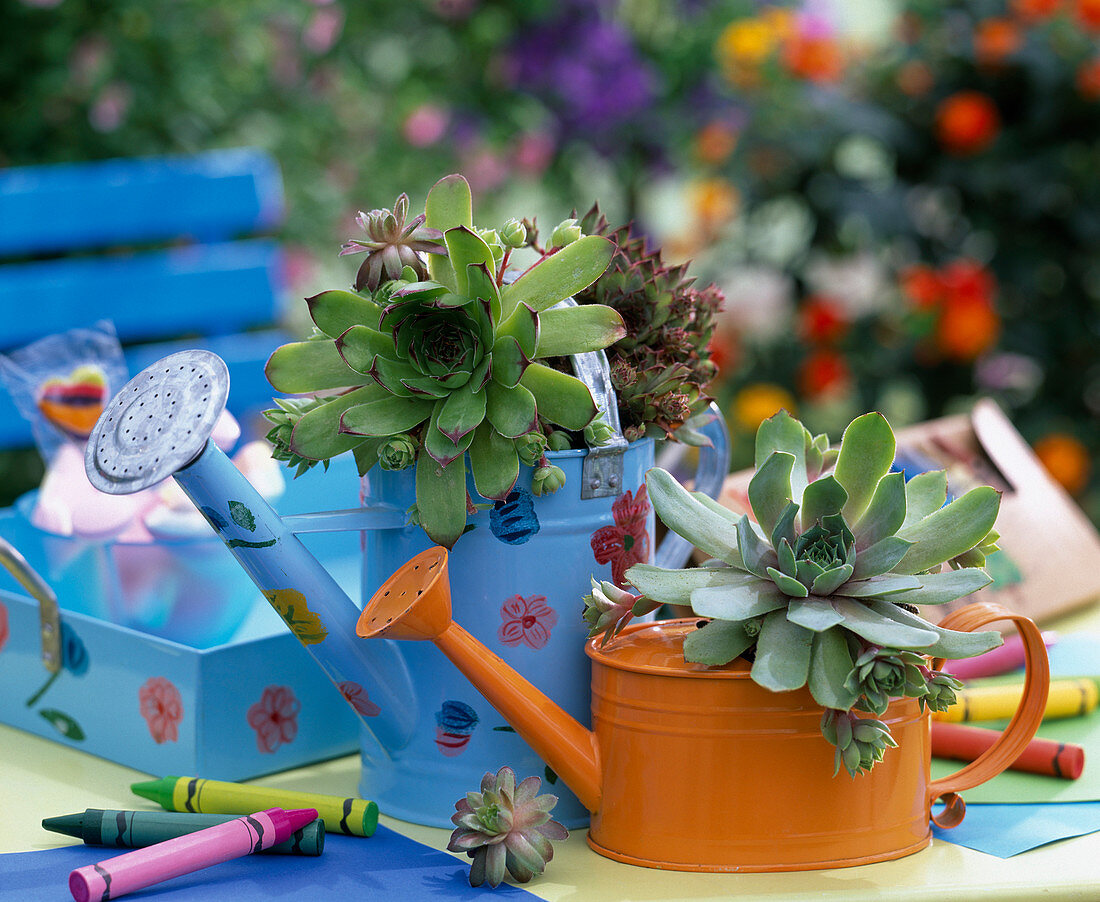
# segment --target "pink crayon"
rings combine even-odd
[[[1018,635],[1014,633],[1006,637],[1003,645],[977,657],[947,662],[945,670],[961,680],[966,680],[999,675],[1023,667],[1026,659],[1022,641]],[[1048,649],[1057,642],[1057,633],[1045,631],[1041,634]]]
[[[265,849],[289,838],[293,833],[318,817],[316,810],[271,808],[183,836],[130,852],[72,871],[69,876],[69,887],[76,902],[103,902],[166,880]]]

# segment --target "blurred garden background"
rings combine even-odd
[[[473,185],[480,223],[534,215],[545,228],[598,200],[613,225],[631,220],[671,262],[688,260],[699,284],[715,283],[727,297],[712,345],[720,373],[710,390],[727,413],[739,467],[752,461],[748,448],[758,421],[785,406],[816,430],[836,431],[863,410],[880,409],[896,427],[965,408],[979,395],[997,398],[1056,478],[1100,522],[1100,51],[1100,0],[812,0],[788,5],[731,0],[272,0],[264,4],[184,0],[11,0],[0,7],[0,167],[257,145],[278,158],[286,185],[286,317],[292,328],[305,328],[303,296],[351,283],[358,260],[337,257],[342,242],[356,234],[355,213],[389,205],[404,190],[417,210],[437,177],[461,171]],[[38,479],[34,461],[0,467],[6,501]]]

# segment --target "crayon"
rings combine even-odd
[[[1025,653],[1022,639],[1016,634],[1011,634],[1005,638],[1004,644],[977,657],[957,660],[947,662],[944,670],[961,680],[969,680],[1000,675],[1023,667],[1025,663]],[[1042,636],[1045,644],[1048,649],[1058,641],[1058,635],[1051,631],[1043,631]]]
[[[1027,745],[1010,769],[1068,779],[1077,779],[1083,771],[1085,756],[1083,746],[1036,737]],[[931,755],[939,757],[970,762],[974,760],[996,742],[1002,735],[1002,731],[955,723],[933,722],[931,734]]]
[[[945,711],[932,713],[933,720],[955,723],[970,721],[998,720],[1013,717],[1020,701],[1023,688],[1021,684],[1001,685],[965,688],[956,693],[956,703]],[[1096,708],[1100,694],[1096,682],[1090,679],[1065,679],[1051,681],[1043,719],[1058,719],[1085,715]]]
[[[242,815],[271,806],[316,808],[329,831],[337,830],[343,834],[370,837],[376,830],[378,818],[378,808],[375,802],[359,799],[218,781],[192,777],[166,776],[160,779],[135,783],[130,787],[135,794],[161,805],[165,810]]]
[[[167,880],[258,851],[288,839],[294,832],[318,817],[314,809],[288,810],[270,808],[192,833],[73,870],[69,876],[69,886],[75,902],[103,902]]]
[[[134,811],[86,809],[85,812],[43,819],[43,829],[81,839],[87,845],[98,845],[125,848],[142,848],[235,819],[236,815],[224,814],[182,813],[162,811]],[[325,829],[323,820],[318,818],[298,830],[287,840],[262,850],[263,853],[321,856],[324,847]]]

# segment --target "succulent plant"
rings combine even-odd
[[[590,235],[544,255],[509,284],[503,279],[512,251],[495,232],[474,230],[469,184],[458,175],[443,178],[429,192],[426,208],[427,225],[441,232],[446,253],[429,257],[427,277],[409,265],[368,295],[331,290],[306,300],[317,331],[310,339],[279,347],[268,362],[267,375],[274,388],[289,393],[339,391],[297,418],[285,409],[277,413],[277,454],[288,460],[326,460],[347,450],[355,453],[361,474],[371,467],[384,447],[388,466],[407,462],[407,456],[394,456],[394,437],[416,440],[416,519],[434,542],[450,548],[466,528],[467,515],[474,507],[467,494],[466,460],[477,492],[486,499],[505,501],[518,477],[521,458],[542,464],[542,451],[533,452],[550,423],[576,433],[584,429],[598,412],[591,393],[582,381],[539,362],[539,358],[562,357],[606,347],[624,334],[620,314],[601,304],[548,309],[586,287],[603,272],[615,248],[609,240]],[[555,490],[565,482],[561,468],[541,464],[536,472],[536,494]],[[509,225],[510,241],[519,233]]]
[[[616,251],[606,272],[587,289],[576,296],[579,304],[594,303],[608,305],[622,314],[627,332],[608,352],[625,437],[630,441],[646,435],[658,438],[672,437],[676,430],[710,404],[706,388],[717,372],[707,350],[724,297],[714,285],[698,290],[687,276],[687,265],[665,266],[659,250],[649,250],[645,238],[634,235],[630,224],[612,230],[597,204],[578,223],[585,234],[606,236],[616,242]],[[690,427],[674,437],[689,444],[701,442]]]
[[[660,602],[653,602],[643,596],[637,596],[608,581],[597,581],[591,577],[592,592],[584,597],[585,607],[583,618],[590,625],[589,638],[602,635],[601,647],[615,637],[630,621],[633,617],[650,613],[660,606]]]
[[[419,279],[428,275],[419,253],[438,254],[445,253],[442,231],[424,226],[425,215],[421,214],[406,225],[409,199],[403,192],[395,201],[393,209],[377,209],[367,213],[359,212],[356,221],[367,234],[367,240],[349,239],[341,249],[340,256],[366,252],[366,256],[358,271],[354,284],[356,290],[375,291],[384,281],[398,279],[406,266],[411,267]]]
[[[456,826],[448,843],[448,851],[465,852],[471,859],[470,884],[476,887],[486,882],[494,888],[503,881],[506,872],[520,884],[542,874],[553,855],[551,840],[565,840],[569,830],[549,816],[558,798],[551,794],[538,795],[542,780],[536,776],[530,776],[517,785],[514,771],[505,765],[495,774],[485,773],[479,791],[469,793],[455,804],[456,812],[451,819]]]
[[[753,516],[737,516],[706,497],[686,491],[666,472],[655,467],[645,478],[651,503],[664,524],[714,558],[707,566],[674,571],[638,563],[626,572],[628,582],[654,601],[691,606],[695,614],[711,620],[684,640],[686,660],[719,666],[747,653],[752,659],[751,678],[761,686],[779,692],[806,687],[826,712],[822,732],[838,747],[837,759],[852,775],[871,768],[889,744],[886,724],[851,713],[855,708],[878,715],[891,697],[911,696],[936,710],[950,703],[957,682],[928,668],[928,658],[969,658],[1002,644],[998,632],[956,632],[934,625],[918,615],[913,605],[940,605],[979,590],[992,580],[976,566],[942,570],[943,563],[968,559],[976,549],[990,549],[1000,498],[994,488],[979,486],[947,504],[945,472],[924,473],[905,482],[904,474],[890,471],[896,449],[889,422],[876,412],[859,417],[846,428],[838,452],[829,448],[826,436],[814,436],[783,410],[762,423],[756,437],[756,471],[747,489]]]

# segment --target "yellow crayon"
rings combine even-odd
[[[946,722],[960,722],[998,720],[1012,717],[1018,707],[1024,687],[1019,684],[1003,685],[967,688],[958,691],[956,704],[945,711],[932,713],[933,719]],[[1044,720],[1082,716],[1096,708],[1100,695],[1096,682],[1090,679],[1064,679],[1051,681],[1047,702],[1044,712]]]
[[[159,804],[166,810],[173,811],[230,814],[250,814],[270,807],[313,808],[324,821],[327,830],[368,837],[374,833],[378,823],[378,808],[375,802],[360,799],[234,783],[191,777],[167,776],[157,780],[134,783],[131,788],[134,793]]]

